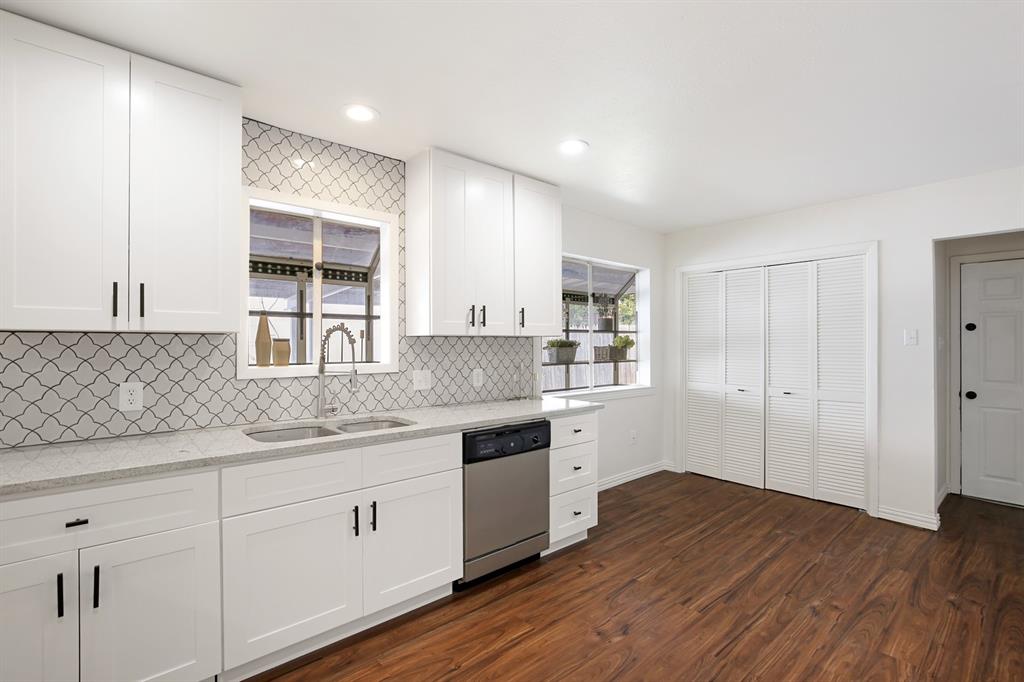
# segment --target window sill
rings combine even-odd
[[[236,375],[238,379],[274,379],[304,377],[314,377],[318,374],[316,365],[310,365],[279,367],[258,367],[246,365],[238,365]],[[378,363],[356,366],[357,375],[396,373],[400,371],[399,363]],[[330,365],[326,372],[327,376],[339,375],[345,376],[352,366]]]
[[[647,385],[633,385],[618,387],[604,387],[592,389],[585,389],[547,393],[544,393],[542,397],[571,398],[599,400],[610,400],[645,397],[656,394],[655,387]]]

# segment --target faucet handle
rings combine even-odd
[[[324,406],[324,415],[327,417],[334,417],[340,415],[340,406],[334,404]]]

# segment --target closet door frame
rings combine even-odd
[[[676,332],[680,341],[681,352],[679,358],[675,412],[676,428],[676,464],[680,471],[687,471],[685,458],[686,446],[685,414],[687,353],[685,324],[687,317],[685,283],[686,275],[713,272],[855,256],[864,256],[865,266],[866,339],[865,358],[866,369],[865,386],[865,417],[866,451],[865,474],[866,511],[872,516],[879,517],[878,493],[879,483],[878,460],[878,345],[879,310],[878,297],[878,241],[870,241],[851,244],[684,266],[676,269],[676,310],[680,312]],[[762,386],[768,386],[764,376]],[[767,372],[766,362],[761,371]]]

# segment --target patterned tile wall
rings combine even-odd
[[[235,335],[207,334],[16,333],[0,332],[0,448],[271,420],[307,418],[315,413],[315,378],[236,380]],[[533,368],[532,340],[525,338],[405,337],[404,162],[246,119],[243,123],[243,182],[252,186],[400,214],[399,296],[401,373],[361,376],[359,389],[353,391],[339,377],[329,379],[328,389],[346,414],[528,396]],[[143,381],[145,409],[137,413],[122,413],[117,410],[117,385],[125,381]],[[434,378],[431,390],[423,392],[412,391],[412,369],[431,369]],[[478,366],[485,371],[484,387],[472,388],[471,371]]]

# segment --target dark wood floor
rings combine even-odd
[[[942,507],[942,531],[935,533],[872,518],[850,509],[699,477],[664,472],[600,493],[600,524],[586,544],[541,560],[343,642],[276,679],[291,681],[411,679],[594,680],[873,679],[1024,680],[1024,511],[950,496]]]

